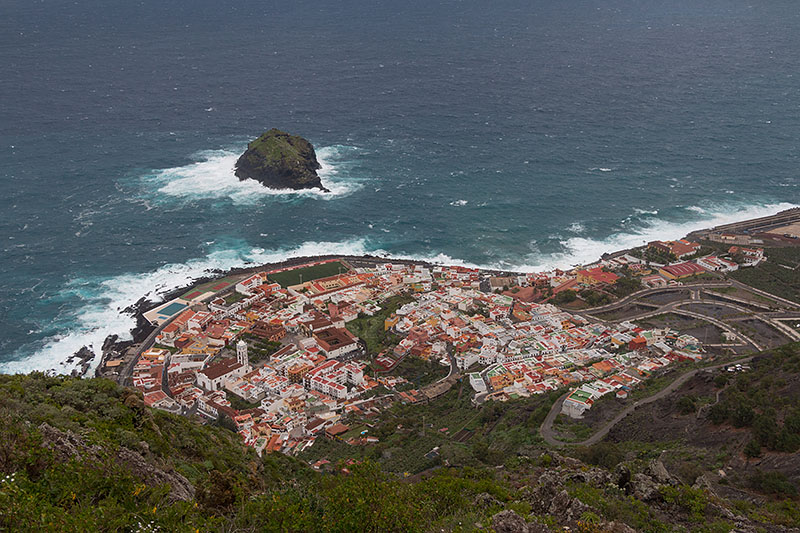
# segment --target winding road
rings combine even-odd
[[[800,333],[779,321],[778,315],[787,317],[782,320],[793,319],[800,320],[800,313],[798,304],[734,280],[697,284],[691,284],[641,290],[611,304],[584,310],[582,313],[593,318],[595,313],[602,313],[636,303],[644,303],[655,309],[615,321],[636,321],[667,313],[682,315],[708,322],[731,334],[741,341],[748,344],[757,351],[762,351],[765,347],[721,320],[702,313],[680,308],[688,304],[708,303],[729,308],[766,323],[793,341],[800,341]],[[552,406],[540,428],[541,435],[548,444],[558,447],[570,445],[583,446],[595,444],[603,439],[612,428],[640,406],[660,400],[678,389],[701,370],[712,370],[749,361],[753,356],[749,356],[699,369],[690,370],[678,377],[665,388],[649,397],[638,401],[628,406],[589,438],[579,442],[565,442],[556,438],[553,428],[553,423],[560,412],[569,392],[561,396]],[[752,305],[748,302],[731,297],[713,295],[709,298],[703,298],[703,289],[736,287],[764,297],[789,307],[789,310],[775,311],[768,310],[754,311],[736,304],[750,305],[757,308],[767,307],[762,305]],[[650,302],[637,302],[638,298],[669,291],[689,291],[689,298],[660,305],[654,305]]]
[[[540,429],[540,433],[545,441],[552,446],[560,447],[569,445],[582,446],[587,446],[595,444],[604,438],[612,428],[640,406],[657,401],[667,396],[679,388],[700,371],[712,370],[723,367],[750,361],[753,356],[750,356],[716,365],[688,371],[677,378],[667,387],[645,399],[637,401],[624,409],[609,422],[589,438],[579,442],[565,442],[557,439],[553,430],[553,422],[561,411],[561,407],[569,392],[561,396],[554,404],[544,421]]]

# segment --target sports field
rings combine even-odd
[[[180,297],[184,299],[190,300],[206,292],[216,292],[236,283],[243,278],[241,276],[229,276],[222,279],[214,280],[210,281],[194,287]]]
[[[271,281],[278,283],[283,287],[293,286],[303,282],[311,281],[316,279],[334,276],[340,273],[346,273],[348,270],[346,266],[337,260],[331,262],[305,267],[275,273],[268,276]]]

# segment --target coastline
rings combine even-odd
[[[118,357],[132,347],[141,344],[157,329],[143,316],[146,312],[189,291],[199,285],[229,276],[246,276],[267,269],[276,269],[299,266],[312,261],[339,259],[349,262],[361,263],[361,266],[389,263],[412,265],[420,265],[430,267],[443,265],[422,260],[392,258],[387,256],[326,254],[322,255],[304,256],[289,258],[283,261],[221,270],[210,271],[208,275],[195,279],[190,283],[173,289],[164,293],[159,301],[153,301],[143,297],[135,304],[121,312],[131,314],[136,320],[136,327],[130,331],[132,339],[121,341],[118,335],[109,335],[105,340],[100,354],[95,354],[85,346],[70,356],[69,360],[80,359],[81,372],[74,368],[72,375],[86,377],[93,360],[99,356],[98,362],[94,369],[93,375],[98,377],[102,374],[101,370],[109,359]],[[523,274],[519,272],[488,269],[478,269],[483,273],[495,275],[508,275]]]
[[[143,297],[137,303],[122,311],[133,316],[136,320],[136,326],[130,331],[131,339],[123,341],[118,340],[118,335],[109,335],[105,340],[100,354],[95,354],[85,346],[73,354],[66,361],[80,360],[80,371],[76,368],[72,371],[73,375],[86,376],[95,358],[100,356],[92,374],[99,376],[105,363],[113,357],[118,357],[130,348],[142,343],[157,329],[143,316],[146,312],[187,292],[198,285],[229,276],[244,276],[267,269],[277,269],[297,266],[313,261],[339,259],[362,266],[372,266],[385,263],[393,263],[410,265],[443,266],[447,265],[423,260],[395,258],[389,256],[324,254],[288,258],[282,261],[228,269],[209,271],[207,275],[197,278],[190,283],[165,292],[158,301],[152,301]],[[778,223],[785,223],[788,217],[800,220],[800,207],[781,211],[769,216],[743,220],[733,223],[693,231],[683,237],[707,238],[713,234],[736,229],[746,231],[750,228],[767,229]],[[630,249],[603,252],[596,260],[606,260],[615,258],[630,253]],[[521,275],[524,273],[515,271],[478,268],[479,272],[490,275]]]

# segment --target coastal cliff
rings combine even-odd
[[[235,174],[240,180],[253,179],[261,183],[268,188],[301,190],[318,188],[324,192],[329,192],[322,184],[316,171],[321,168],[311,143],[300,137],[273,128],[248,144],[248,148],[236,162]]]

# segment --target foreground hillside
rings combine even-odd
[[[367,462],[336,468],[335,473],[321,474],[292,459],[275,454],[261,458],[240,444],[238,437],[223,427],[205,425],[144,407],[138,394],[106,380],[32,376],[0,376],[0,530],[79,531],[544,531],[561,529],[566,525],[584,531],[779,531],[800,526],[800,516],[791,479],[780,478],[785,490],[776,494],[770,487],[755,487],[749,499],[723,497],[701,474],[690,480],[661,460],[661,449],[644,443],[605,444],[570,451],[574,458],[530,446],[523,455],[511,455],[493,465],[478,462],[466,467],[434,468],[412,479],[383,473],[377,463]]]

